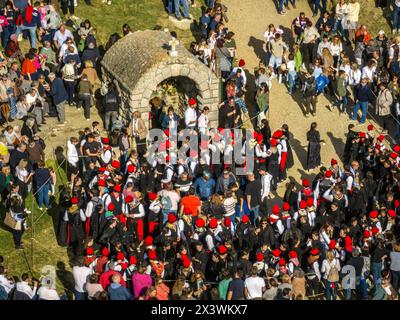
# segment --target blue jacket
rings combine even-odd
[[[216,185],[215,180],[211,178],[207,180],[206,180],[202,177],[199,178],[195,180],[194,187],[195,187],[197,192],[201,199],[202,200],[209,199],[212,195],[214,193],[215,185]]]
[[[355,87],[355,96],[357,101],[364,102],[368,102],[372,103],[374,100],[375,99],[373,94],[371,90],[368,85],[363,86],[360,84]]]
[[[108,292],[111,301],[112,300],[131,300],[132,298],[131,294],[129,292],[125,287],[118,283],[113,283],[109,285]]]
[[[41,16],[39,12],[35,9],[33,9],[31,22],[29,23],[24,20],[23,25],[26,27],[40,27],[41,25]]]
[[[64,86],[63,80],[59,78],[55,78],[51,84],[51,91],[50,93],[53,99],[54,104],[56,105],[64,101],[67,101],[68,97],[67,91],[66,90]]]
[[[168,114],[164,114],[164,116],[162,118],[161,125],[163,129],[165,129],[169,128],[169,121],[170,119]],[[177,122],[177,126],[179,125],[180,117],[175,113],[174,112],[173,119]]]

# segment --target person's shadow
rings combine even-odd
[[[254,52],[259,60],[265,61],[265,57],[264,42],[263,40],[257,39],[255,37],[251,36],[249,39],[248,46],[253,47],[254,51]]]
[[[343,155],[345,144],[342,138],[338,138],[333,135],[332,132],[327,132],[327,135],[331,141],[337,155],[340,157]]]
[[[294,151],[295,152],[300,163],[303,169],[307,169],[307,147],[302,146],[301,141],[295,138],[292,138],[291,141],[291,146]]]
[[[61,282],[65,290],[65,294],[66,294],[68,300],[73,300],[74,284],[74,279],[72,273],[66,269],[65,263],[61,261],[57,261],[57,268],[56,273],[57,277]]]

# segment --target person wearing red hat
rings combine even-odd
[[[79,200],[78,197],[72,197],[70,201],[71,205],[68,209],[66,209],[61,219],[58,231],[58,237],[60,244],[71,247],[72,251],[75,255],[82,255],[83,251],[83,242],[85,237],[84,230],[84,224],[86,220],[86,217]]]
[[[214,252],[215,251],[216,241],[217,243],[216,234],[217,234],[216,229],[219,228],[218,221],[216,218],[212,218],[209,220],[208,227],[208,228],[205,234],[205,240],[207,248],[210,252]]]
[[[159,231],[160,221],[160,216],[162,209],[162,205],[159,198],[157,194],[153,192],[148,192],[148,198],[150,202],[148,214],[148,235],[152,235]]]
[[[307,201],[308,198],[315,198],[314,192],[313,191],[310,185],[310,181],[307,179],[303,179],[302,182],[302,189],[299,191],[298,196],[298,203],[299,207],[300,205],[301,200],[306,201]]]
[[[108,257],[110,253],[107,247],[104,247],[101,251],[101,256],[99,257],[93,262],[92,267],[92,268],[97,276],[101,274],[105,271],[105,267],[109,259]]]
[[[105,167],[106,167],[112,162],[113,152],[112,147],[108,144],[110,143],[109,138],[103,138],[102,140],[106,141],[108,143],[104,143],[103,141],[103,145],[99,159],[100,164],[106,169]],[[105,171],[104,169],[103,172]]]
[[[92,265],[92,263],[96,260],[96,256],[94,254],[94,248],[92,247],[87,247],[85,251],[86,255],[84,257],[84,265],[88,267]]]
[[[130,200],[129,195],[126,197],[122,212],[128,217],[127,221],[128,231],[132,233],[133,232],[135,233],[138,241],[142,241],[144,238],[144,225],[145,211],[144,206],[142,202],[142,196],[139,192],[136,199]]]
[[[192,129],[192,130],[196,127],[197,123],[197,113],[196,109],[197,107],[197,103],[195,99],[194,98],[190,98],[192,99],[189,99],[189,105],[186,110],[184,114],[185,125],[187,129]]]

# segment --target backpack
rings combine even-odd
[[[115,129],[110,133],[109,137],[110,141],[110,146],[112,147],[116,147],[120,144],[119,143],[120,130],[115,130]]]
[[[165,210],[171,210],[172,206],[172,202],[169,196],[163,196],[162,198],[161,196],[161,201],[162,209]]]
[[[327,276],[327,280],[332,283],[340,281],[339,280],[339,272],[336,266],[331,266],[330,270]]]

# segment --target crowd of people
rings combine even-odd
[[[226,8],[209,0],[200,21],[198,42],[192,45],[193,54],[214,70],[223,80],[224,96],[219,107],[218,128],[211,128],[208,117],[209,109],[190,96],[182,120],[173,108],[153,108],[148,126],[137,111],[129,123],[119,125],[118,112],[121,102],[117,88],[111,84],[103,92],[104,126],[96,121],[68,141],[67,154],[69,185],[61,190],[57,207],[57,238],[59,245],[69,248],[74,282],[71,286],[76,300],[194,300],[237,300],[242,299],[273,300],[336,299],[398,300],[400,272],[399,210],[400,204],[400,145],[389,146],[387,132],[398,107],[399,38],[387,38],[383,31],[373,38],[365,25],[358,26],[359,2],[340,0],[331,12],[323,11],[315,24],[302,12],[292,21],[291,34],[285,35],[282,28],[269,25],[265,33],[265,58],[255,70],[255,92],[248,92],[244,60],[237,57],[234,33],[224,26]],[[2,35],[5,51],[0,92],[7,120],[23,119],[23,128],[7,126],[0,138],[1,171],[0,176],[0,192],[7,211],[4,222],[12,231],[16,249],[23,249],[22,239],[30,212],[25,206],[25,199],[32,191],[41,210],[50,209],[49,195],[57,193],[57,176],[55,170],[45,166],[45,142],[38,133],[47,116],[57,116],[61,125],[65,124],[64,109],[66,104],[83,106],[85,119],[90,120],[90,107],[101,84],[96,70],[100,56],[96,40],[96,32],[88,20],[75,27],[79,42],[61,20],[52,6],[39,2],[33,3],[15,0],[6,2]],[[331,110],[336,106],[343,115],[354,100],[351,119],[356,121],[361,108],[360,124],[366,123],[368,106],[372,104],[383,121],[383,131],[377,134],[372,124],[365,131],[358,131],[354,121],[349,123],[343,155],[322,166],[320,151],[322,140],[315,121],[305,137],[308,142],[307,170],[318,171],[314,179],[303,178],[299,184],[287,177],[287,170],[295,166],[288,124],[272,124],[278,130],[272,130],[268,121],[269,95],[275,77],[278,85],[286,84],[290,95],[299,96],[304,103],[306,116],[316,116],[319,96],[324,95],[332,101]],[[39,282],[26,272],[13,280],[0,256],[0,299],[29,300],[33,299],[54,300],[62,299],[51,281]],[[234,153],[232,128],[240,128],[250,121],[248,113],[253,111],[257,118],[251,140],[243,144],[254,153],[254,170],[246,171],[247,163],[218,163],[213,160]],[[201,134],[209,137],[194,149],[189,147],[190,140],[176,143],[180,129],[186,129],[194,136]],[[161,129],[163,133],[156,156],[149,161],[149,129]],[[24,56],[19,48],[18,39],[20,35],[29,37],[32,49]],[[246,104],[245,95],[254,97],[255,110]],[[284,196],[280,198],[276,192],[279,186],[285,186]],[[123,36],[133,33],[127,24],[123,26]],[[182,159],[176,150],[186,147],[188,151]],[[188,1],[174,1],[177,10]],[[120,37],[113,34],[106,49]],[[238,169],[242,169],[247,175],[237,175]],[[292,38],[291,43],[284,43],[283,38]]]

